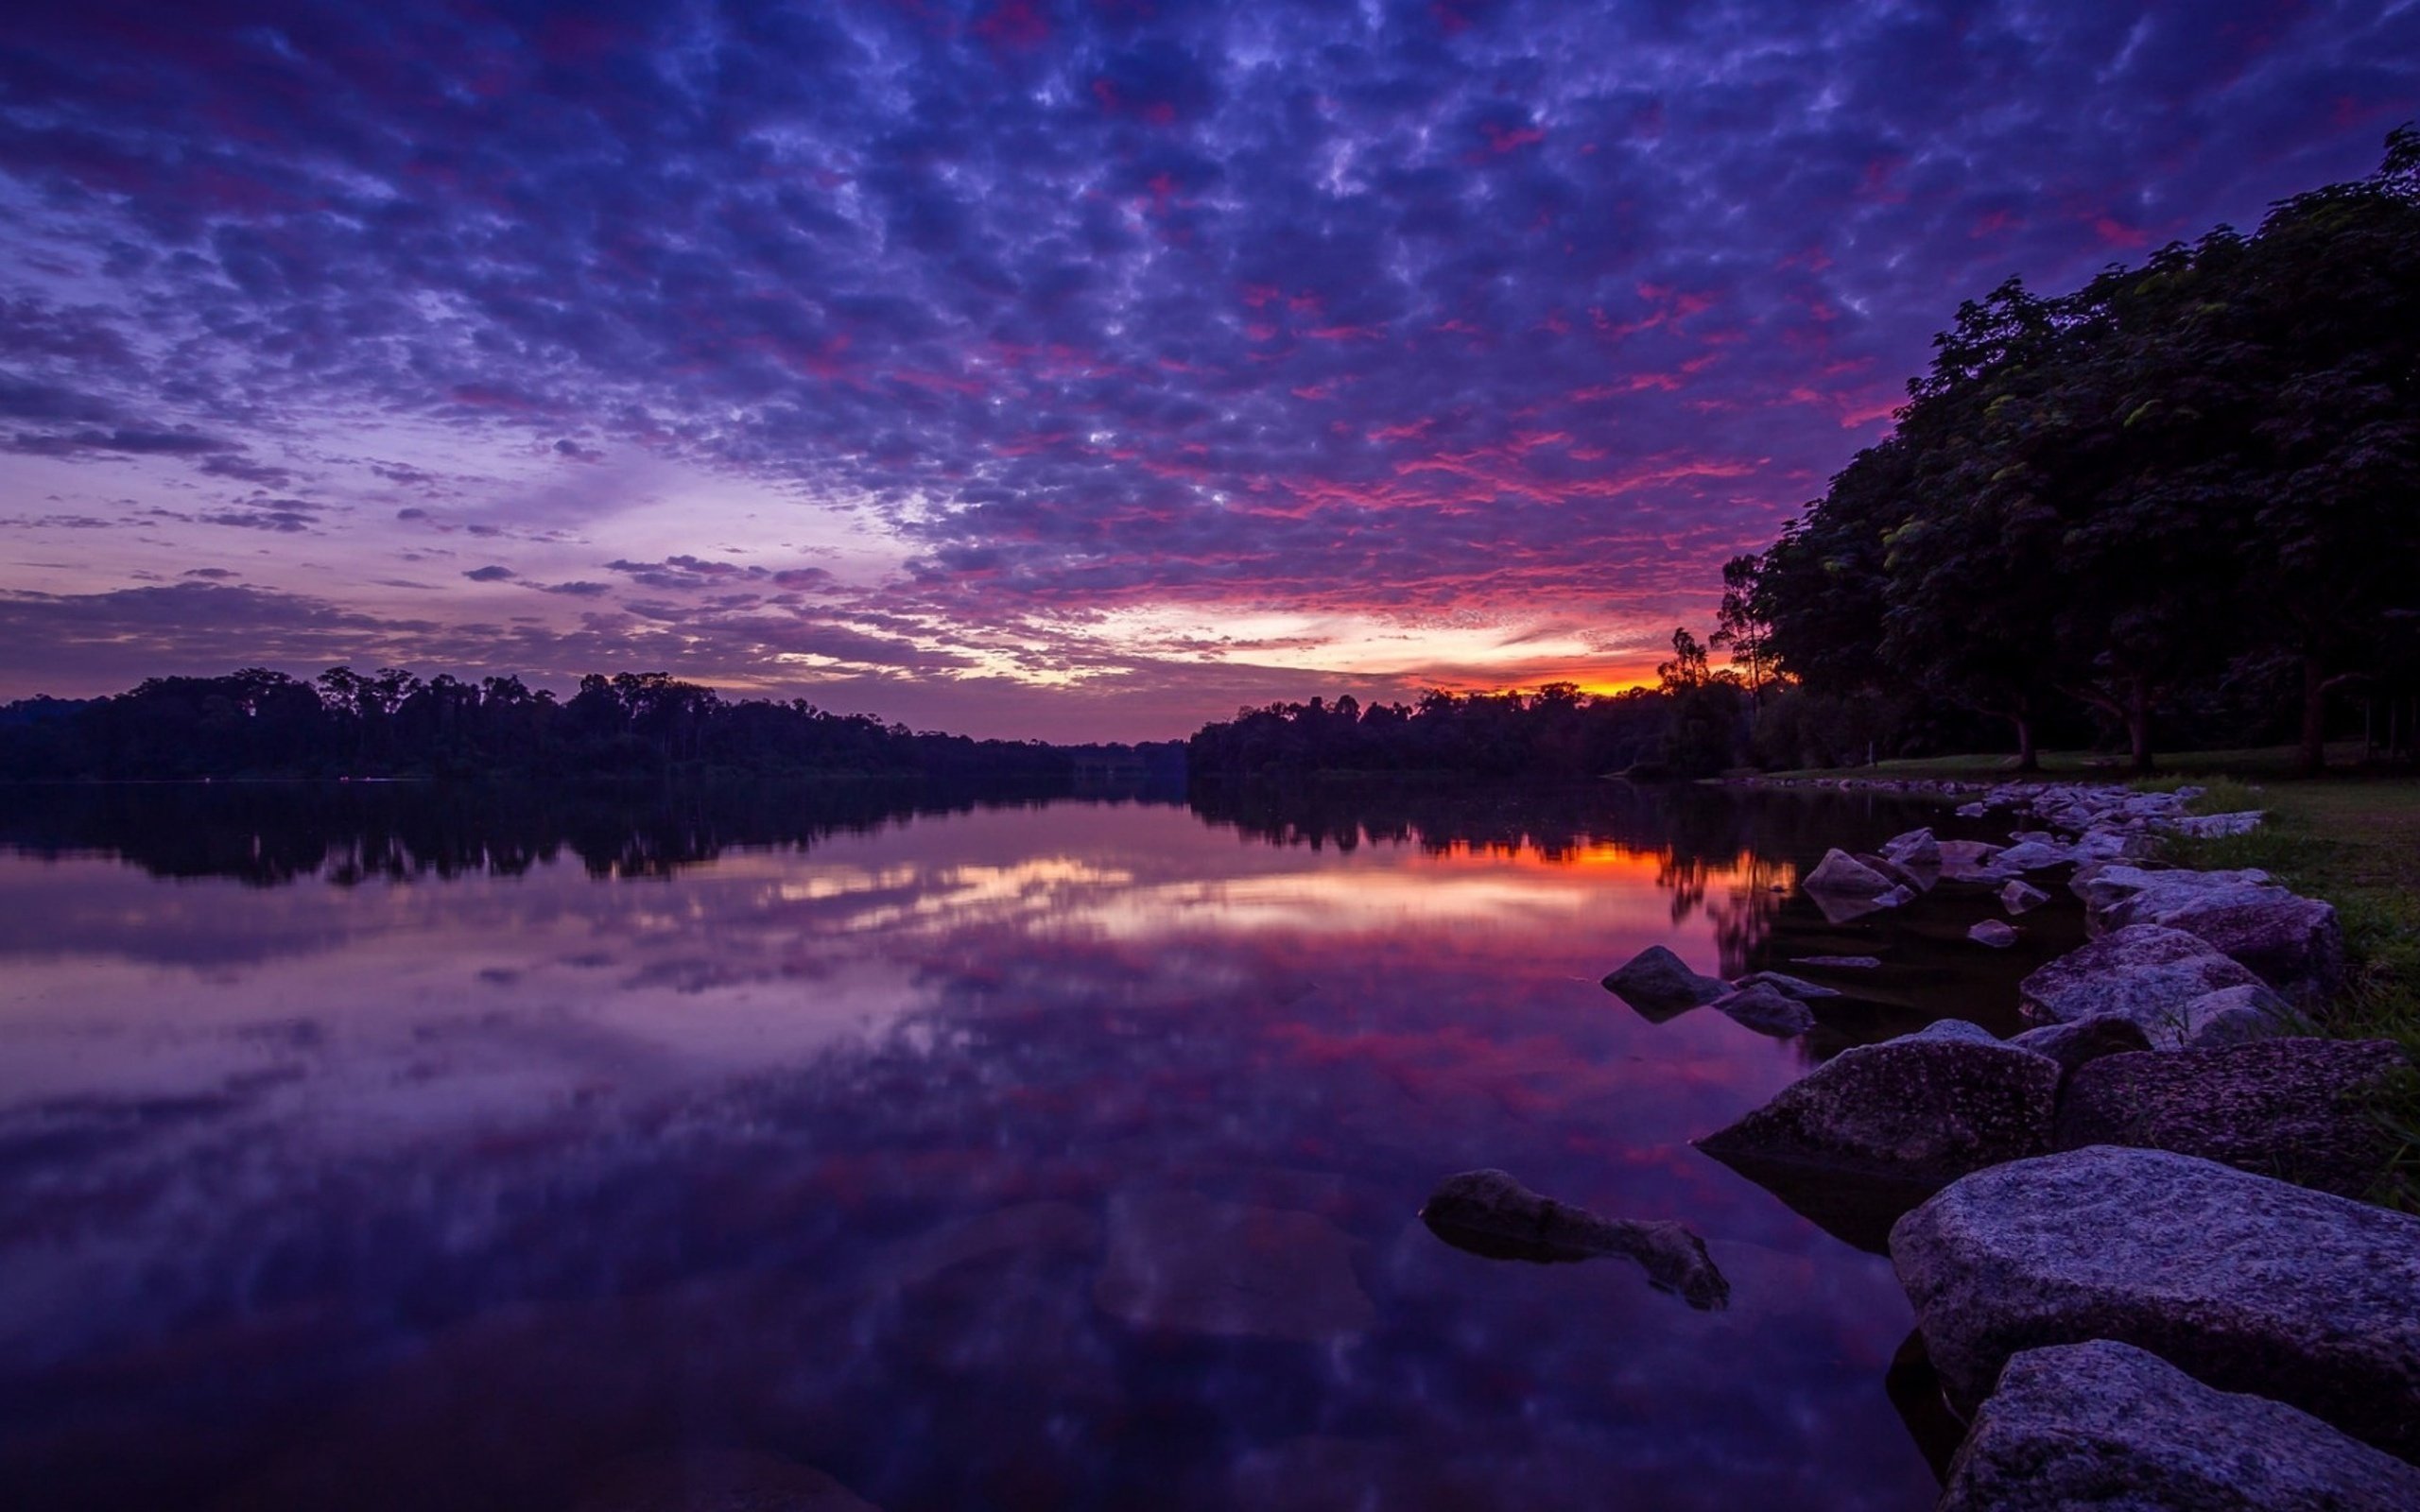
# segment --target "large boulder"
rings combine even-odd
[[[1837,989],[1785,973],[1770,971],[1759,971],[1739,978],[1734,985],[1737,989],[1764,986],[1803,1002],[1838,998],[1843,995]]]
[[[1954,1183],[1899,1220],[1890,1235],[1890,1255],[1914,1306],[1928,1352],[1953,1402],[1968,1408],[1988,1399],[2009,1357],[2031,1349],[2104,1338],[2139,1346],[2221,1390],[2256,1392],[2294,1405],[2377,1447],[2408,1459],[2420,1453],[2420,1219],[2167,1151],[2099,1146],[1985,1169]]]
[[[1659,1022],[1730,994],[1734,988],[1722,979],[1695,973],[1670,949],[1659,945],[1648,947],[1603,979],[1601,985],[1643,1016]]]
[[[2215,1390],[2144,1350],[2118,1342],[2098,1340],[2015,1354],[1952,1462],[1939,1512],[2267,1512],[2325,1508],[2334,1512],[2402,1512],[2420,1505],[2420,1469],[2347,1436],[2302,1411],[2260,1397]]]
[[[2267,987],[2256,984],[2219,989],[2189,1001],[2184,1010],[2186,1047],[2209,1047],[2308,1033],[2311,1026],[2285,1000]]]
[[[2011,880],[1997,895],[2007,912],[2013,915],[2021,915],[2050,901],[2048,894],[2020,880]]]
[[[1708,1005],[1749,1029],[1776,1038],[1791,1038],[1805,1033],[1816,1024],[1814,1015],[1802,1000],[1767,984],[1755,984],[1732,992]]]
[[[2106,1016],[2124,1017],[2141,1025],[2156,1049],[2184,1044],[2188,1026],[2184,1008],[2192,1001],[2222,988],[2259,984],[2254,972],[2192,934],[2141,923],[2118,929],[2034,971],[2019,986],[2021,1008],[2035,1021],[2057,1023]]]
[[[2201,1049],[2106,1057],[2083,1066],[2069,1079],[2056,1120],[2053,1143],[2062,1150],[2098,1144],[2139,1146],[2192,1155],[2350,1197],[2366,1195],[2401,1143],[2372,1113],[2377,1095],[2390,1079],[2411,1069],[2410,1057],[2393,1041],[2289,1038]]]
[[[2138,924],[2158,925],[2193,934],[2243,965],[2277,989],[2306,1000],[2323,999],[2342,983],[2344,947],[2336,913],[2330,904],[2293,894],[2256,869],[2227,871],[2156,870],[2113,865],[2097,871],[2084,890],[2088,928],[2097,934]]]
[[[1807,893],[1847,899],[1872,899],[1890,892],[1899,885],[1893,879],[1874,869],[1838,848],[1827,851],[1815,869],[1803,878],[1802,885]]]
[[[1737,1122],[1695,1143],[1702,1150],[1737,1168],[1772,1163],[1809,1166],[1912,1182],[1942,1182],[1991,1164],[2048,1151],[2061,1069],[2051,1059],[2003,1044],[1978,1025],[1945,1020],[1914,1035],[1843,1051]]]
[[[1697,1310],[1718,1310],[1728,1304],[1729,1287],[1698,1236],[1677,1222],[1612,1219],[1544,1197],[1501,1170],[1488,1169],[1459,1174],[1441,1182],[1419,1214],[1434,1234],[1458,1247],[1492,1258],[1552,1263],[1619,1254],[1637,1261],[1657,1288],[1676,1293]]]

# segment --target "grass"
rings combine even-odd
[[[1963,754],[1949,756],[1888,760],[1867,766],[1802,769],[1765,774],[1779,779],[1919,779],[1997,782],[2018,778],[2013,755]],[[2292,772],[2299,753],[2293,747],[2270,747],[2159,755],[2155,765],[2165,776],[2145,781],[2169,785],[2221,775],[2253,779],[2288,778]],[[2125,757],[2103,752],[2073,750],[2040,752],[2041,772],[2030,780],[2120,781],[2128,777]],[[2358,742],[2330,743],[2327,756],[2332,766],[2351,766],[2360,760],[2363,747]]]
[[[2198,868],[2259,867],[2294,891],[2333,903],[2345,935],[2347,982],[2325,1022],[2326,1032],[2345,1038],[2387,1038],[2420,1057],[2420,781],[2333,778],[2316,782],[2274,782],[2256,787],[2232,780],[2218,784],[2190,806],[2204,814],[2260,807],[2270,814],[2262,827],[2244,835],[2169,842],[2169,858]],[[2401,1148],[2375,1194],[2388,1205],[2420,1212],[2420,1072],[2407,1073],[2375,1110],[2400,1139]]]

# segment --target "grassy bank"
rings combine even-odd
[[[1937,757],[1886,760],[1868,766],[1803,769],[1764,774],[1773,779],[1910,779],[1997,782],[2018,779],[2013,755],[1962,754]],[[2158,771],[2177,778],[2219,775],[2263,781],[2290,777],[2298,756],[2295,747],[2283,746],[2160,755],[2154,763]],[[2038,780],[2125,781],[2130,775],[2125,758],[2101,751],[2042,751]],[[2326,757],[2331,767],[2354,767],[2363,757],[2363,746],[2359,741],[2329,744]]]
[[[2349,1038],[2393,1038],[2420,1057],[2420,781],[2333,778],[2315,782],[2226,782],[2193,806],[2210,813],[2258,805],[2271,816],[2260,829],[2242,836],[2170,842],[2171,859],[2195,868],[2260,867],[2295,891],[2334,903],[2345,933],[2348,982],[2327,1023],[2329,1031]],[[2401,1138],[2403,1147],[2378,1195],[2392,1205],[2420,1212],[2420,1074],[2412,1074],[2378,1111]]]

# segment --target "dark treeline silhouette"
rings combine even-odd
[[[1961,308],[1889,439],[1859,454],[1768,552],[1725,571],[1764,670],[1779,672],[1783,691],[1760,710],[1752,745],[1787,765],[1826,753],[1801,730],[1847,724],[1890,755],[1952,748],[1939,727],[1944,708],[1991,716],[2030,769],[2039,746],[2084,728],[2149,769],[2156,742],[2203,747],[2297,742],[2306,769],[2320,769],[2330,732],[2363,733],[2391,752],[2420,741],[2420,130],[2394,131],[2377,173],[2281,201],[2249,237],[2225,227],[2050,298],[2013,281]]]
[[[1205,725],[1186,745],[1188,770],[1202,775],[1252,776],[1318,771],[1373,773],[1456,773],[1493,777],[1577,778],[1664,760],[1674,701],[1664,690],[1636,690],[1614,696],[1588,696],[1570,684],[1551,684],[1533,693],[1474,694],[1426,693],[1416,705],[1380,704],[1363,707],[1352,696],[1242,709],[1233,720]]]
[[[1064,797],[1064,786],[991,785],[908,778],[847,782],[775,782],[664,784],[642,790],[501,783],[434,784],[376,782],[147,783],[0,787],[0,850],[43,858],[96,853],[113,855],[163,878],[229,878],[266,887],[315,877],[338,885],[488,874],[515,875],[570,857],[596,878],[663,876],[742,848],[808,849],[837,834],[867,834],[916,816],[969,813],[977,808],[1038,807]]]
[[[1086,769],[1163,778],[1181,774],[1181,748],[1175,744],[1062,747],[917,731],[865,715],[830,713],[804,701],[724,700],[715,690],[659,673],[586,676],[566,701],[505,676],[469,682],[442,674],[424,679],[399,668],[367,676],[337,666],[310,683],[255,667],[215,678],[154,678],[121,695],[80,701],[38,697],[0,707],[0,780],[367,776],[452,778],[481,776],[622,778],[719,772],[757,776],[849,775],[1065,782]]]

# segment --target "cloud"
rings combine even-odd
[[[488,583],[511,580],[518,576],[512,569],[499,565],[487,565],[462,572],[461,576],[474,582]]]

